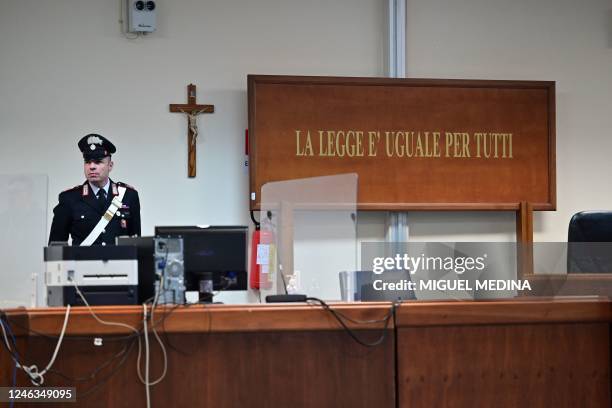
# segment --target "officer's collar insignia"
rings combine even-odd
[[[118,188],[117,190],[117,185],[114,183],[111,184],[112,188],[112,192],[113,196],[115,196],[119,195]]]
[[[89,186],[87,183],[83,185],[82,192],[82,196],[88,196],[89,192]]]

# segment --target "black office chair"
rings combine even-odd
[[[568,248],[567,267],[568,273],[612,273],[612,211],[584,211],[575,214],[570,221],[568,233]]]

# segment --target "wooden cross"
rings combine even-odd
[[[188,95],[188,100],[187,104],[170,104],[169,107],[170,112],[179,113],[183,113],[188,115],[188,177],[196,177],[196,141],[198,133],[196,119],[197,115],[204,113],[214,113],[214,105],[200,105],[196,103],[196,86],[192,84],[187,85]]]

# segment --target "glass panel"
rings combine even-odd
[[[355,271],[357,263],[356,225],[357,174],[344,174],[267,183],[262,187],[261,216],[262,243],[258,249],[258,261],[262,265],[261,290],[263,296],[274,294],[298,293],[327,300],[339,300],[343,297],[340,288],[340,271]]]
[[[353,295],[355,299],[365,301],[396,300],[505,299],[519,297],[611,296],[612,292],[612,276],[605,274],[612,271],[612,246],[608,243],[567,243],[549,242],[520,245],[510,242],[417,242],[401,243],[370,242],[361,244],[361,267],[363,271],[353,278]],[[528,273],[531,260],[534,274]],[[524,273],[518,274],[519,266]]]
[[[0,175],[0,252],[2,258],[0,293],[0,308],[5,308],[21,306],[44,306],[45,302],[43,249],[47,241],[47,175]]]
[[[517,271],[516,262],[516,243],[470,242],[413,242],[403,243],[369,242],[362,244],[361,266],[367,271],[361,273],[369,276],[356,286],[360,300],[407,300],[412,299],[425,300],[509,298],[517,295],[516,282]]]
[[[533,250],[533,277],[534,287],[532,291],[543,296],[604,296],[608,297],[612,295],[612,242],[539,242],[527,247]]]

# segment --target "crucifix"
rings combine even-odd
[[[187,104],[170,104],[169,107],[170,112],[187,114],[188,120],[188,177],[192,178],[196,176],[196,142],[198,134],[197,119],[197,115],[204,113],[214,113],[214,105],[200,105],[196,103],[196,86],[193,84],[189,84],[187,88],[188,92],[188,100]]]

